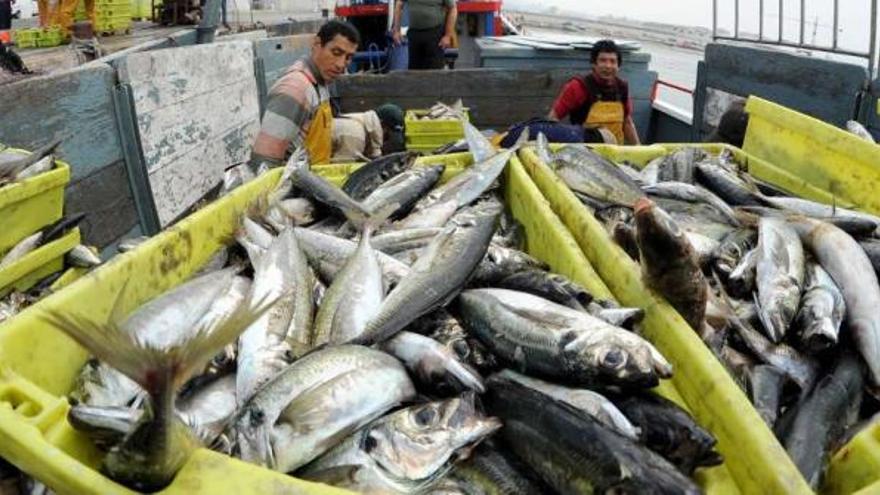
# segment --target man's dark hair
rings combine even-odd
[[[597,61],[600,53],[613,53],[617,55],[618,66],[622,65],[622,54],[619,48],[613,40],[605,39],[596,42],[592,47],[590,61],[591,59],[591,64],[595,64]]]
[[[360,36],[358,30],[351,24],[345,21],[331,20],[322,25],[322,26],[316,35],[320,38],[321,44],[323,46],[332,41],[337,35],[341,35],[356,45],[359,45],[360,41]]]

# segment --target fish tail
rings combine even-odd
[[[549,166],[551,166],[553,162],[552,154],[549,148],[549,143],[546,136],[543,132],[539,132],[537,138],[537,148],[536,148],[539,159],[544,163]]]

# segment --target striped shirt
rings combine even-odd
[[[321,103],[330,100],[329,92],[313,62],[307,57],[296,62],[288,70],[270,89],[265,112],[262,119],[261,128],[256,138],[252,155],[252,161],[256,166],[261,160],[274,165],[279,165],[289,154],[294,149],[303,145],[312,121]]]

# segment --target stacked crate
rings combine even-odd
[[[130,33],[132,24],[132,5],[131,0],[95,0],[95,7],[94,30],[96,34],[104,35],[121,34]]]
[[[13,31],[13,39],[16,45],[20,48],[49,47],[57,46],[63,43],[65,37],[62,29],[58,26],[50,26],[42,28],[20,29]]]

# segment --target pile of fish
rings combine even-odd
[[[36,176],[47,171],[52,170],[55,166],[55,158],[54,153],[57,147],[61,144],[61,139],[52,142],[28,154],[21,154],[4,148],[0,148],[0,189],[4,185]]]
[[[432,121],[441,120],[459,120],[466,110],[461,99],[459,99],[451,105],[449,105],[439,102],[431,107],[425,114],[417,117],[418,120]]]
[[[767,425],[771,427],[813,488],[820,486],[828,457],[880,410],[876,394],[880,381],[880,291],[877,274],[880,269],[880,218],[869,214],[792,197],[754,180],[734,159],[729,150],[713,156],[695,148],[684,148],[653,160],[640,171],[626,163],[616,164],[583,146],[565,146],[554,154],[539,136],[538,153],[602,223],[614,240],[633,258],[640,262],[645,282],[672,305],[718,357],[749,396]]]
[[[700,493],[691,476],[696,468],[720,464],[714,438],[678,406],[648,390],[674,371],[665,358],[637,333],[642,311],[599,299],[522,251],[522,228],[504,209],[494,185],[516,148],[497,151],[468,125],[475,164],[441,185],[442,164],[414,166],[411,153],[388,155],[362,166],[339,189],[311,171],[304,153],[293,153],[275,190],[242,218],[236,244],[220,251],[194,278],[124,316],[124,288],[107,322],[96,322],[74,313],[43,312],[42,316],[92,352],[71,396],[70,422],[107,451],[101,470],[111,478],[138,490],[158,490],[170,483],[195,447],[208,447],[273,470],[365,493]]]

